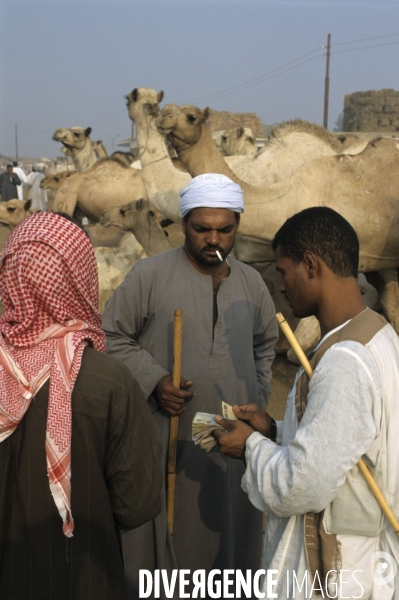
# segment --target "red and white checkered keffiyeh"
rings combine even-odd
[[[74,526],[70,504],[71,450],[71,425],[72,421],[71,394],[80,368],[84,347],[89,344],[99,351],[105,352],[105,337],[100,328],[101,316],[98,310],[98,285],[96,260],[90,240],[80,228],[63,217],[54,213],[44,212],[29,216],[11,233],[0,257],[0,295],[6,311],[0,321],[0,442],[13,433],[29,407],[31,399],[50,376],[48,409],[45,445],[50,488],[63,522],[63,533],[71,538]]]

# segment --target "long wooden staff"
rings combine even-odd
[[[171,536],[173,535],[174,521],[175,488],[176,484],[176,468],[177,440],[179,416],[171,416],[170,421],[169,446],[168,453],[167,495],[167,515],[169,531]],[[181,373],[182,339],[182,327],[183,311],[179,307],[174,313],[174,337],[173,360],[173,386],[180,389]]]
[[[363,459],[361,457],[357,465],[364,477],[382,510],[398,537],[399,537],[399,523],[384,497],[378,485]],[[276,318],[279,325],[309,378],[311,378],[313,374],[312,368],[307,358],[295,336],[289,325],[282,314],[283,313],[276,313]]]

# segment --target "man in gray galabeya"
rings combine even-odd
[[[155,521],[123,536],[125,562],[130,598],[137,598],[139,569],[225,569],[258,569],[261,557],[262,513],[253,507],[241,488],[240,482],[245,469],[244,464],[227,458],[214,449],[207,453],[192,442],[192,422],[196,412],[219,413],[222,400],[232,405],[257,401],[265,408],[270,394],[271,364],[274,357],[274,346],[278,336],[274,305],[261,276],[250,267],[228,256],[232,250],[244,205],[242,188],[223,175],[205,174],[194,178],[188,187],[181,191],[181,209],[185,242],[182,247],[139,261],[108,303],[103,318],[103,327],[107,335],[107,350],[123,361],[132,371],[148,401],[163,447],[163,465],[165,474],[170,415],[180,415],[177,452],[177,474],[173,544],[168,533],[165,506]],[[173,320],[175,308],[183,308],[182,382],[180,390],[172,386]]]

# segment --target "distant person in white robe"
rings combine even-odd
[[[23,200],[23,187],[27,186],[28,181],[28,177],[26,174],[25,170],[20,166],[18,166],[18,164],[15,160],[13,163],[13,172],[17,174],[17,175],[21,181],[21,185],[17,187],[18,199]]]
[[[356,279],[359,257],[358,239],[352,226],[336,212],[326,207],[314,207],[301,212],[287,220],[277,233],[273,243],[278,269],[282,275],[282,289],[298,318],[314,315],[319,319],[323,337],[310,359],[314,372],[311,379],[300,369],[288,398],[284,421],[276,423],[265,411],[253,404],[234,408],[238,421],[217,420],[229,430],[215,433],[221,452],[232,458],[245,457],[247,467],[241,484],[254,506],[268,513],[263,562],[266,573],[263,584],[279,598],[310,599],[312,592],[328,597],[380,600],[399,600],[399,540],[377,503],[357,465],[361,456],[369,467],[395,515],[399,517],[399,345],[397,334],[385,319],[364,305]]]
[[[27,183],[30,188],[29,193],[29,197],[32,201],[32,207],[43,211],[47,210],[47,192],[40,188],[40,184],[45,176],[43,172],[40,172],[39,168],[34,164],[32,168],[32,172],[28,175]]]

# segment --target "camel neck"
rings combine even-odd
[[[199,140],[191,146],[177,151],[180,159],[186,164],[190,174],[194,177],[206,173],[219,173],[228,177],[233,181],[241,186],[244,191],[253,187],[240,179],[229,167],[224,158],[215,145],[207,125],[204,122],[201,127],[201,134]]]
[[[96,157],[90,140],[88,140],[83,148],[77,149],[71,149],[72,160],[73,160],[76,169],[79,173],[88,169],[94,165],[96,161]]]

